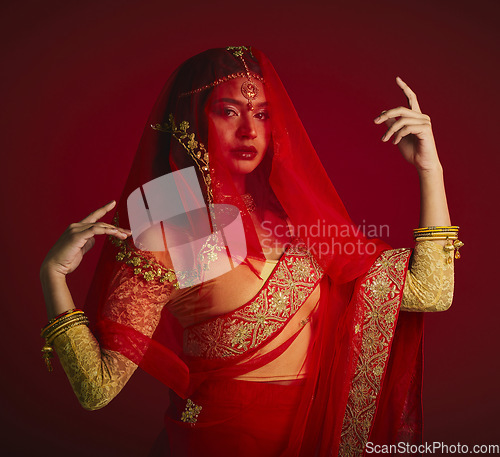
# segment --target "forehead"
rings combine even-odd
[[[241,90],[242,86],[249,79],[241,77],[243,78],[237,78],[220,84],[214,88],[212,98],[213,101],[223,98],[227,98],[237,100],[247,104],[248,100],[243,95]],[[267,101],[263,84],[259,81],[252,78],[251,82],[258,88],[258,95],[253,101],[256,103],[262,103]]]

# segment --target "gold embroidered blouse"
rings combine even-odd
[[[54,347],[76,395],[83,407],[89,410],[95,410],[103,407],[117,395],[138,366],[118,352],[102,349],[87,326],[81,325],[70,329],[54,340]],[[443,311],[450,307],[453,296],[453,262],[447,263],[451,255],[444,251],[442,246],[431,241],[418,242],[413,253],[404,288],[401,307],[402,311],[423,312]],[[147,281],[138,275],[134,275],[132,269],[123,265],[123,278],[110,297],[116,304],[113,309],[112,319],[119,323],[123,315],[134,316],[134,328],[144,334],[150,336],[158,324],[162,307],[168,302],[173,290],[172,284],[168,282],[160,284],[156,281]],[[254,378],[256,373],[251,373],[242,379],[266,381],[270,380],[291,379],[290,369],[295,370],[300,361],[300,356],[297,360],[272,364],[264,373],[265,378]],[[265,268],[262,273],[264,283],[272,268]],[[173,303],[179,303],[180,294],[173,293]],[[307,337],[296,340],[307,345]],[[281,372],[284,368],[287,373],[273,373],[274,368]],[[300,350],[294,349],[293,354],[300,354]],[[310,330],[305,329],[304,335],[310,334]],[[134,296],[134,301],[126,300]]]

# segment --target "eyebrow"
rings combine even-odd
[[[212,104],[223,103],[232,103],[241,106],[245,105],[249,102],[242,102],[242,101],[230,98],[220,98],[212,102]],[[268,101],[264,102],[256,103],[256,107],[264,107],[268,106]]]

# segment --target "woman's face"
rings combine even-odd
[[[209,133],[209,142],[211,146],[217,145],[216,149],[227,165],[231,174],[238,175],[251,173],[261,162],[268,148],[271,136],[271,127],[266,99],[263,85],[259,81],[251,80],[259,89],[258,95],[253,101],[253,111],[248,106],[248,101],[241,92],[241,85],[247,80],[244,78],[238,78],[216,86],[210,98],[208,105]]]

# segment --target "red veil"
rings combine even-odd
[[[420,385],[421,381],[422,317],[416,313],[398,313],[410,252],[406,250],[390,251],[388,246],[377,240],[367,240],[353,224],[323,167],[277,74],[269,61],[260,51],[246,47],[207,50],[188,60],[176,70],[167,83],[152,111],[121,199],[117,206],[117,221],[122,228],[130,226],[127,209],[127,197],[147,183],[168,173],[194,166],[202,193],[188,198],[202,200],[197,207],[226,203],[238,207],[243,227],[246,253],[242,266],[260,275],[265,258],[245,201],[236,191],[224,163],[218,158],[216,141],[209,138],[206,106],[213,88],[233,78],[263,82],[272,126],[272,140],[264,160],[249,178],[247,187],[261,216],[272,213],[295,229],[290,241],[299,237],[321,274],[317,283],[321,293],[315,311],[315,329],[307,351],[308,373],[296,390],[274,385],[265,393],[261,382],[245,382],[256,396],[269,396],[269,414],[256,411],[251,422],[240,425],[248,429],[259,422],[272,433],[274,417],[271,412],[280,395],[295,396],[293,420],[289,424],[279,455],[362,455],[368,441],[389,444],[401,440],[417,442],[421,435]],[[227,391],[235,389],[230,380],[277,360],[292,344],[301,331],[279,341],[280,329],[275,331],[266,342],[229,357],[204,357],[185,353],[183,338],[187,328],[166,305],[180,275],[173,268],[167,247],[140,251],[132,241],[113,243],[110,239],[105,246],[88,299],[88,307],[97,306],[97,333],[102,347],[122,353],[173,390],[177,399],[183,401],[204,388],[223,403],[224,396],[214,391],[214,380]],[[196,234],[199,219],[184,198],[190,234]],[[199,276],[196,295],[210,297],[210,282]],[[265,346],[274,339],[281,342],[266,352]],[[230,431],[223,438],[214,431],[212,440],[229,438]],[[200,446],[205,455],[211,455],[205,443]],[[220,442],[217,455],[226,455]],[[192,422],[185,427],[188,432],[195,429]],[[183,309],[184,316],[197,310]]]

